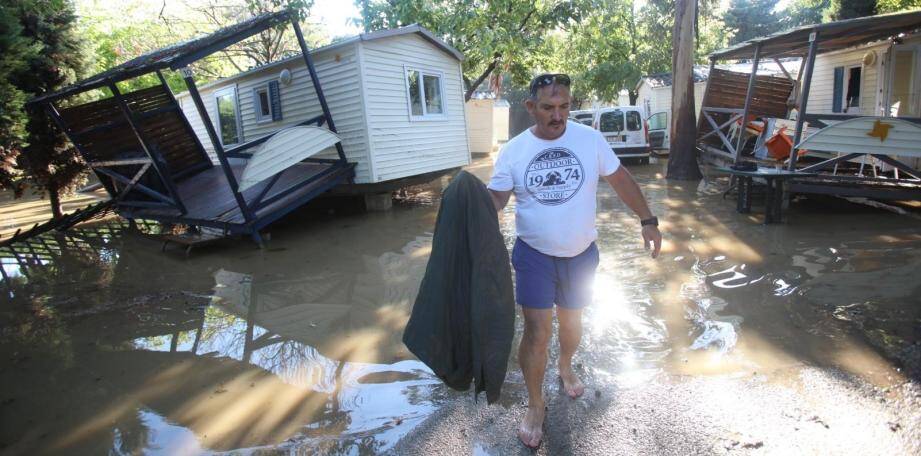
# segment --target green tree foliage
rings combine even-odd
[[[834,10],[835,8],[834,20],[840,20],[871,16],[877,14],[877,0],[834,0]]]
[[[239,0],[235,1],[215,0],[203,0],[190,5],[188,13],[178,17],[160,17],[170,30],[176,30],[181,34],[191,30],[213,30],[235,24],[261,14],[287,9],[295,14],[299,22],[303,23],[314,0]],[[251,67],[264,65],[301,51],[291,26],[286,23],[262,32],[253,37],[222,50],[219,55],[239,73]],[[318,38],[306,25],[301,25],[309,46]]]
[[[21,73],[25,69],[26,63],[38,52],[38,45],[22,36],[22,26],[6,2],[0,4],[0,188],[19,189],[16,166],[16,158],[19,154],[26,138],[25,122],[26,118],[22,107],[26,99],[26,94],[11,82],[11,78]]]
[[[498,0],[486,2],[474,0],[356,0],[355,4],[360,8],[361,21],[366,31],[397,27],[417,23],[429,29],[446,40],[465,55],[463,69],[467,85],[466,99],[470,97],[476,88],[497,69],[512,75],[515,82],[519,84],[525,83],[532,76],[532,68],[527,64],[544,45],[547,38],[553,31],[565,31],[571,23],[578,20],[589,2],[576,0],[531,1],[527,0]]]
[[[729,44],[733,44],[772,34],[781,30],[784,27],[775,11],[778,0],[731,0],[729,7],[723,17],[726,26],[734,32]]]
[[[631,104],[637,101],[636,85],[642,75],[671,71],[672,60],[671,42],[675,3],[671,0],[650,0],[641,5],[633,0],[595,0],[579,22],[572,23],[566,33],[555,34],[535,59],[535,67],[566,72],[573,76],[573,96],[577,106],[592,99],[604,102],[617,102],[621,90],[628,90]],[[723,25],[718,13],[719,1],[705,0],[700,2],[701,9],[698,19],[699,40],[694,51],[698,62],[713,50],[725,47],[726,39]]]
[[[0,0],[0,6],[7,15],[19,21],[20,36],[38,51],[26,56],[17,70],[9,72],[8,81],[28,97],[56,90],[75,80],[82,67],[81,41],[74,32],[75,18],[72,4],[66,0]],[[17,174],[14,178],[13,189],[20,193],[26,183],[35,191],[47,193],[55,216],[60,216],[60,195],[70,190],[80,183],[84,170],[83,162],[61,131],[55,127],[45,113],[33,107],[26,107],[27,129],[24,146],[16,161]]]
[[[832,0],[795,0],[785,9],[783,21],[784,28],[789,28],[806,25],[817,24],[830,21],[832,12]]]
[[[920,8],[921,8],[921,0],[877,0],[877,9],[879,14],[888,13]]]

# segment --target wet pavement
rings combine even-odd
[[[525,389],[514,352],[500,404],[489,406],[446,388],[401,345],[400,338],[426,264],[442,180],[400,196],[389,213],[365,213],[347,201],[322,201],[273,227],[269,247],[262,251],[246,240],[199,248],[189,258],[133,233],[120,221],[63,234],[51,234],[0,253],[6,278],[0,288],[0,454],[194,454],[233,451],[255,454],[527,454],[513,434],[524,411]],[[762,226],[759,217],[734,213],[734,201],[722,199],[725,180],[713,179],[685,187],[666,182],[662,163],[631,167],[661,221],[666,240],[661,258],[649,259],[638,238],[639,225],[609,188],[599,194],[599,247],[602,259],[595,283],[595,301],[585,312],[586,332],[576,361],[589,391],[575,402],[559,395],[554,366],[549,369],[544,390],[550,399],[545,443],[538,454],[701,454],[724,453],[921,454],[921,232],[917,218],[832,199],[795,201],[787,224]],[[500,218],[509,246],[513,240],[514,208],[508,207]],[[479,160],[469,169],[485,181],[490,171],[489,160]]]

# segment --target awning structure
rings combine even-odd
[[[289,13],[284,10],[277,12],[260,15],[234,25],[226,27],[204,36],[162,48],[137,57],[103,72],[75,83],[58,91],[43,95],[30,100],[29,104],[55,100],[86,91],[107,86],[109,82],[118,82],[160,70],[167,69],[176,70],[274,26],[289,22]]]
[[[205,227],[215,229],[223,235],[247,234],[263,246],[260,230],[338,184],[353,180],[355,164],[347,160],[308,48],[295,15],[285,10],[261,15],[201,37],[150,52],[58,91],[36,97],[28,103],[41,107],[66,135],[108,192],[117,211],[125,218],[184,224],[197,230]],[[323,114],[296,123],[323,140],[283,142],[271,134],[226,148],[217,132],[218,121],[209,114],[188,65],[268,29],[288,24],[292,27],[313,86],[313,94],[305,91],[303,95],[319,104]],[[214,164],[162,74],[165,69],[180,70],[218,163]],[[110,97],[74,106],[57,103],[80,93],[104,87],[112,93]],[[146,74],[156,74],[160,84],[124,93],[116,83]],[[319,149],[333,145],[338,158],[314,158]]]
[[[787,191],[902,200],[921,200],[921,171],[901,160],[917,156],[917,130],[910,124],[921,124],[921,117],[901,117],[896,122],[891,116],[871,117],[841,113],[828,114],[814,113],[807,110],[817,55],[834,51],[852,49],[876,43],[897,43],[904,37],[921,33],[921,11],[908,11],[805,26],[750,40],[710,54],[710,74],[698,124],[698,146],[706,159],[723,166],[738,163],[754,135],[756,149],[774,130],[767,128],[749,134],[751,118],[761,118],[765,127],[779,121],[788,125],[795,114],[792,132],[792,150],[786,163],[789,172],[803,174],[787,184]],[[795,78],[788,71],[784,71],[785,78],[758,76],[755,70],[761,61],[774,60],[783,70],[783,57],[803,57],[802,66]],[[874,164],[871,175],[864,174],[862,165],[849,176],[839,172],[839,165],[856,158],[874,160],[889,167],[892,176],[878,175]],[[879,144],[866,138],[875,135],[872,126],[881,124],[890,127],[901,126],[907,133],[894,135],[889,144]],[[747,59],[751,69],[743,73],[714,70],[718,61]],[[805,141],[807,123],[812,128],[826,128]],[[831,157],[819,157],[820,151],[831,153]],[[901,150],[892,146],[897,142],[905,146]],[[798,164],[801,156],[810,163]],[[755,160],[754,156],[746,156],[745,161]],[[777,162],[765,165],[781,165]]]

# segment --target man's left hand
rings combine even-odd
[[[661,248],[662,236],[657,226],[653,225],[642,226],[642,233],[644,248],[648,251],[650,248],[650,244],[652,244],[652,250],[651,257],[656,259],[659,254]]]

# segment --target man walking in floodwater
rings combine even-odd
[[[518,429],[518,438],[528,447],[537,448],[541,442],[545,408],[542,386],[548,358],[547,350],[551,336],[554,303],[559,325],[560,356],[558,362],[563,389],[570,398],[577,398],[583,394],[585,387],[572,368],[572,360],[582,335],[582,310],[592,299],[591,285],[599,260],[596,238],[596,195],[599,178],[604,177],[626,205],[641,218],[642,238],[646,248],[652,245],[652,258],[658,255],[662,243],[657,219],[653,216],[639,187],[597,130],[568,120],[570,105],[570,78],[563,74],[542,74],[531,81],[526,107],[536,124],[509,141],[499,154],[488,188],[498,211],[505,207],[514,192],[516,199],[516,225],[517,239],[512,252],[512,264],[516,272],[516,300],[521,307],[525,323],[518,354],[528,393],[528,409]]]

